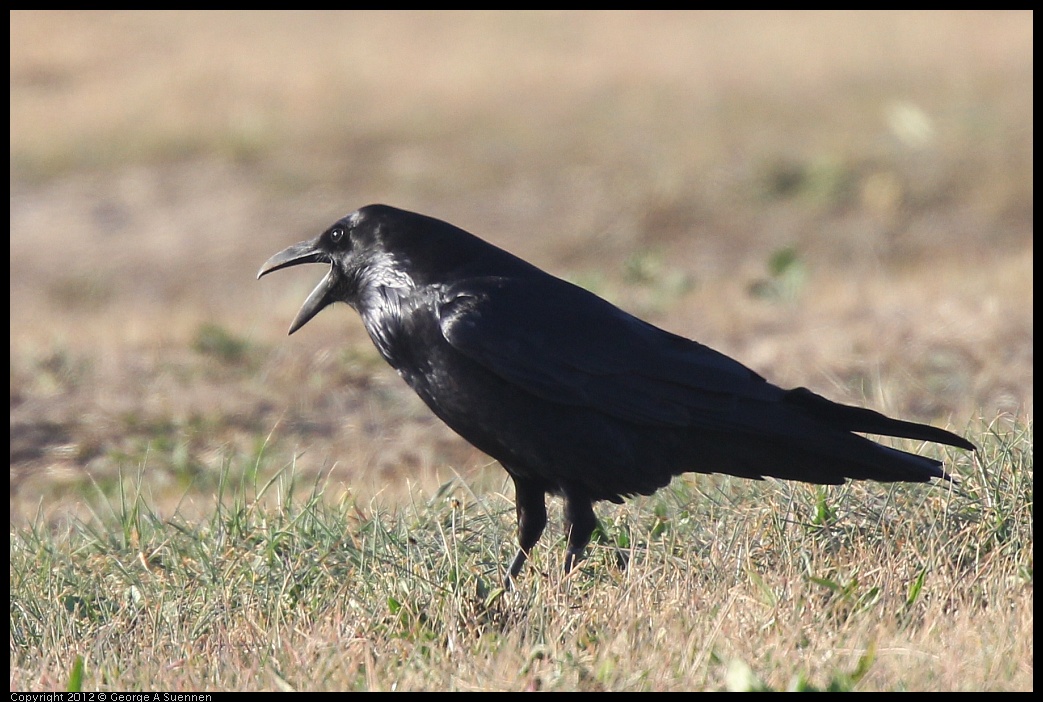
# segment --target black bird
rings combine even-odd
[[[921,482],[936,478],[952,480],[938,461],[881,445],[853,432],[902,437],[975,450],[969,441],[939,428],[890,418],[875,411],[836,403],[803,388],[784,390],[718,351],[644,322],[590,292],[558,278],[444,221],[382,205],[370,205],[343,217],[314,240],[295,244],[265,261],[257,276],[301,263],[327,263],[331,269],[307,299],[289,328],[291,335],[330,303],[346,302],[358,312],[376,348],[442,421],[479,449],[498,460],[515,482],[519,551],[508,572],[514,579],[546,527],[546,493],[562,494],[568,544],[564,570],[573,569],[597,524],[592,503],[604,499],[620,504],[625,496],[652,493],[683,472],[721,473],[759,480],[766,476],[822,484],[842,484],[846,479]]]

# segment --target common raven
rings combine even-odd
[[[564,566],[568,573],[580,558],[597,523],[592,504],[602,499],[621,504],[625,496],[652,493],[683,472],[721,473],[759,480],[766,476],[823,484],[842,484],[846,479],[922,482],[935,478],[953,480],[935,460],[881,445],[853,432],[910,438],[975,450],[973,443],[943,429],[889,418],[875,411],[836,403],[803,388],[784,390],[718,351],[646,323],[590,292],[558,278],[444,221],[382,205],[368,205],[342,218],[315,239],[291,246],[264,262],[257,277],[300,263],[327,263],[331,269],[306,300],[289,329],[291,335],[332,302],[346,302],[357,311],[378,351],[446,425],[503,465],[515,483],[519,550],[508,571],[513,580],[546,527],[546,493],[562,494],[568,545]]]

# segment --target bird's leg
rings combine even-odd
[[[565,529],[568,536],[568,544],[565,561],[565,570],[566,574],[570,572],[582,557],[585,548],[597,524],[597,520],[594,513],[592,502],[586,494],[566,490],[565,494],[564,515]]]
[[[514,481],[516,490],[516,510],[518,530],[519,550],[509,569],[509,579],[514,579],[519,573],[526,560],[531,549],[541,537],[547,521],[547,514],[545,500],[545,492],[543,488],[531,482],[515,477]]]

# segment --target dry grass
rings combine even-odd
[[[289,340],[284,329],[317,276],[310,270],[260,284],[253,277],[266,256],[363,204],[381,201],[443,217],[594,290],[657,323],[723,350],[783,385],[803,384],[834,397],[962,431],[978,425],[1032,426],[1032,15],[1028,13],[201,13],[19,12],[11,13],[11,527],[64,528],[120,494],[122,477],[142,471],[150,506],[165,519],[211,520],[221,478],[260,480],[293,461],[300,480],[329,475],[323,498],[396,506],[419,490],[430,496],[451,475],[463,475],[476,492],[499,490],[503,473],[437,423],[378,357],[348,309],[326,312]],[[756,650],[735,652],[775,686],[785,685],[789,671],[852,671],[866,648],[865,628],[825,639],[815,655],[786,657],[731,617],[757,617],[725,599],[681,617],[689,585],[662,575],[660,564],[599,596],[600,579],[584,593],[585,613],[638,614],[662,590],[676,613],[666,639],[685,642],[713,631]],[[998,650],[1031,627],[1031,604],[1021,603],[1002,616],[935,616],[913,632],[881,617],[871,627],[891,630],[861,688],[892,687],[897,678],[918,689],[973,689],[997,680],[999,657],[966,671],[943,647]],[[693,639],[695,678],[677,677],[661,662],[644,661],[653,678],[717,688],[729,662]],[[324,605],[307,644],[291,637],[294,652],[334,645],[329,662],[357,651]],[[67,649],[53,650],[12,678],[12,687],[48,687],[68,669]],[[526,664],[524,646],[480,649],[510,671],[563,659],[553,654]],[[543,616],[569,622],[572,591],[552,581],[532,591],[561,605]],[[911,650],[934,662],[930,679],[874,675],[912,663]],[[488,664],[455,654],[445,664],[475,671],[449,687],[480,686]],[[1006,688],[1030,687],[1032,658],[1010,661]],[[610,688],[659,687],[622,676],[599,677]],[[804,571],[771,571],[772,588],[800,580]],[[174,687],[225,686],[169,673]],[[593,643],[584,649],[600,666],[614,646]],[[586,687],[573,668],[552,688]],[[514,539],[508,519],[494,529],[504,544]],[[371,673],[358,687],[386,687]]]
[[[316,491],[301,496],[290,473],[264,484],[224,479],[216,511],[204,519],[162,518],[126,479],[127,492],[89,521],[57,536],[39,525],[12,538],[12,687],[64,688],[79,655],[90,689],[631,690],[753,689],[1008,690],[1031,686],[1032,653],[1031,451],[1025,430],[988,436],[977,463],[947,456],[962,483],[960,489],[855,485],[828,491],[802,485],[697,477],[678,481],[661,495],[602,510],[604,538],[573,576],[561,579],[563,536],[550,532],[513,591],[500,587],[511,544],[512,505],[493,488],[450,481],[434,494],[413,493],[413,500],[392,511]]]

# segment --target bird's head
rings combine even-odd
[[[258,273],[258,278],[277,270],[305,263],[325,263],[330,265],[330,270],[309,295],[290,326],[289,333],[294,333],[327,306],[335,302],[345,302],[364,314],[371,295],[379,290],[393,290],[412,287],[413,282],[398,254],[388,248],[387,225],[386,219],[389,213],[397,214],[401,212],[384,206],[374,205],[358,210],[340,219],[315,239],[295,244],[274,255],[263,264]]]
[[[543,274],[530,264],[444,221],[384,205],[368,205],[340,219],[315,239],[293,245],[273,256],[261,266],[258,278],[276,270],[304,263],[327,263],[331,270],[308,297],[290,327],[291,335],[332,302],[346,302],[359,312],[371,333],[376,335],[378,320],[398,314],[403,307],[416,306],[445,286],[473,277],[520,277]]]

